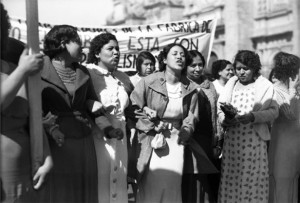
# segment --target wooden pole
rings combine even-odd
[[[27,82],[30,114],[30,131],[31,151],[32,173],[35,174],[38,169],[43,163],[43,137],[42,116],[41,93],[41,77],[39,72],[37,74],[30,76]],[[27,43],[30,49],[31,49],[31,53],[40,53],[39,44],[39,35],[38,26],[39,28],[38,19],[38,5],[37,0],[26,0],[26,9],[27,31]]]

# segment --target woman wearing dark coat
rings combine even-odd
[[[44,46],[44,53],[50,57],[45,57],[44,62],[44,66],[41,74],[42,80],[42,100],[43,112],[45,115],[49,113],[57,118],[55,123],[51,126],[45,127],[49,140],[54,163],[54,169],[50,178],[50,185],[48,185],[48,195],[45,201],[56,202],[98,202],[97,191],[97,166],[95,149],[91,132],[94,125],[88,114],[88,110],[94,113],[102,107],[100,103],[96,102],[97,98],[94,92],[88,70],[83,66],[78,63],[81,56],[81,45],[79,37],[75,28],[67,25],[54,26],[45,37]]]
[[[215,158],[217,153],[217,145],[218,133],[216,111],[217,93],[213,84],[207,77],[203,74],[205,65],[205,60],[202,54],[196,50],[190,50],[189,55],[192,60],[187,69],[187,75],[188,79],[195,83],[197,87],[203,91],[204,95],[200,95],[204,98],[204,101],[199,105],[199,109],[202,106],[203,111],[199,113],[200,120],[195,129],[194,136],[197,143],[201,146],[208,156],[218,169],[220,168],[219,166],[218,159]],[[217,196],[219,180],[219,174],[212,171],[208,171],[204,173],[200,171],[191,171],[186,170],[183,179],[183,200],[190,203],[195,202],[217,202]]]

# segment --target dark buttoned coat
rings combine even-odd
[[[43,113],[46,114],[50,111],[53,114],[58,116],[56,122],[60,131],[64,134],[65,138],[63,145],[59,147],[48,132],[49,141],[53,159],[54,165],[47,190],[49,193],[53,202],[97,202],[98,197],[97,192],[97,167],[96,156],[91,129],[94,125],[92,120],[88,115],[87,106],[87,102],[97,100],[91,81],[90,76],[87,69],[79,64],[74,64],[76,73],[75,88],[73,96],[69,93],[56,71],[49,58],[45,56],[43,69],[41,73],[42,83],[42,103]]]

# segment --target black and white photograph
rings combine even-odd
[[[300,203],[300,77],[300,0],[0,0],[1,27],[0,106],[0,203]]]

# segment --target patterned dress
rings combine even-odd
[[[139,186],[139,190],[137,200],[140,203],[177,203],[182,202],[181,191],[181,187],[183,168],[184,146],[177,143],[179,131],[181,126],[182,110],[182,105],[181,86],[172,86],[166,83],[168,92],[169,100],[167,107],[162,119],[173,124],[172,129],[163,131],[167,144],[167,148],[153,150],[148,170],[145,173]]]
[[[239,124],[233,127],[228,128],[224,138],[223,155],[221,174],[221,178],[218,201],[231,203],[236,202],[268,202],[268,172],[267,149],[266,142],[261,139],[258,134],[254,131],[253,124],[249,123],[250,124]],[[255,96],[254,87],[254,83],[243,85],[238,81],[233,91],[231,104],[239,110],[239,114],[243,115],[250,112],[253,108]]]

